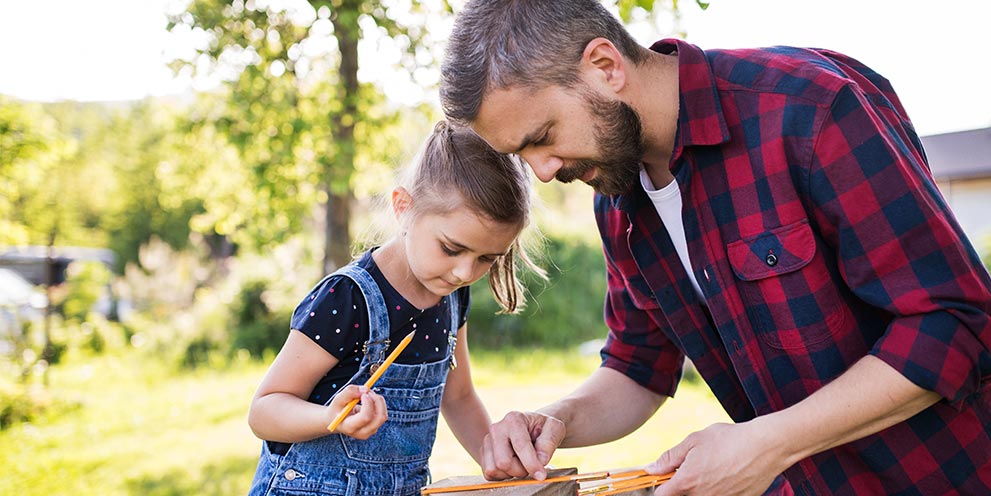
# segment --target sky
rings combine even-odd
[[[704,48],[721,48],[788,45],[821,47],[843,52],[867,64],[890,80],[922,136],[991,126],[991,28],[991,2],[984,0],[960,0],[952,2],[929,0],[712,0],[704,12],[692,0],[682,0],[680,26],[687,40]],[[171,57],[189,50],[189,46],[166,31],[165,10],[181,8],[183,0],[0,0],[0,93],[28,100],[50,101],[67,99],[88,101],[129,100],[151,95],[175,94],[186,90],[193,84],[187,79],[175,79],[165,63]],[[361,75],[364,80],[380,82],[385,93],[406,104],[421,99],[436,100],[435,96],[417,89],[400,87],[405,78],[390,77],[386,64],[379,67],[365,66]],[[631,32],[647,46],[671,26],[644,22],[631,25]],[[369,57],[378,47],[370,43],[365,45],[363,61],[390,60],[387,54]]]

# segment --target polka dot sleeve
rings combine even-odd
[[[355,354],[363,342],[367,340],[368,318],[363,296],[359,288],[350,278],[343,276],[335,276],[321,281],[303,299],[294,311],[290,327],[303,333],[340,361]]]

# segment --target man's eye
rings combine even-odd
[[[538,139],[532,142],[532,145],[537,146],[545,145],[548,141],[548,135],[549,134],[545,133]]]

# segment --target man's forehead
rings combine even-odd
[[[541,100],[534,92],[511,88],[509,89],[496,89],[487,93],[479,109],[479,113],[471,125],[474,131],[485,140],[496,150],[502,153],[510,153],[517,152],[528,136],[532,138],[540,129],[547,120],[547,105],[538,105]]]

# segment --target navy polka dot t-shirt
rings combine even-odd
[[[346,383],[358,370],[363,357],[362,346],[369,338],[367,309],[363,295],[351,278],[340,276],[327,279],[312,289],[295,310],[291,322],[291,328],[300,331],[338,359],[339,363],[322,378],[312,392],[309,401],[322,404]],[[378,285],[388,309],[391,341],[389,352],[411,331],[417,331],[413,339],[404,351],[396,358],[396,363],[413,364],[434,362],[446,358],[450,331],[449,298],[445,297],[435,306],[424,309],[415,308],[387,281],[375,263],[369,250],[359,260],[357,264],[367,271]],[[458,312],[460,326],[466,322],[470,306],[470,292],[468,286],[457,289],[460,306]]]
[[[352,279],[344,276],[336,276],[325,280],[312,289],[295,309],[290,327],[301,332],[340,361],[317,383],[308,400],[313,403],[324,404],[356,374],[363,358],[362,346],[369,338],[368,315],[364,296]],[[391,341],[388,353],[411,331],[417,331],[413,339],[395,361],[404,364],[429,363],[444,359],[448,352],[450,328],[450,299],[444,296],[437,305],[423,309],[415,308],[388,282],[375,263],[370,250],[359,259],[358,265],[367,271],[378,285],[388,309]],[[470,287],[457,289],[459,304],[459,327],[466,323],[470,307]],[[269,442],[270,451],[284,455],[290,444]]]

